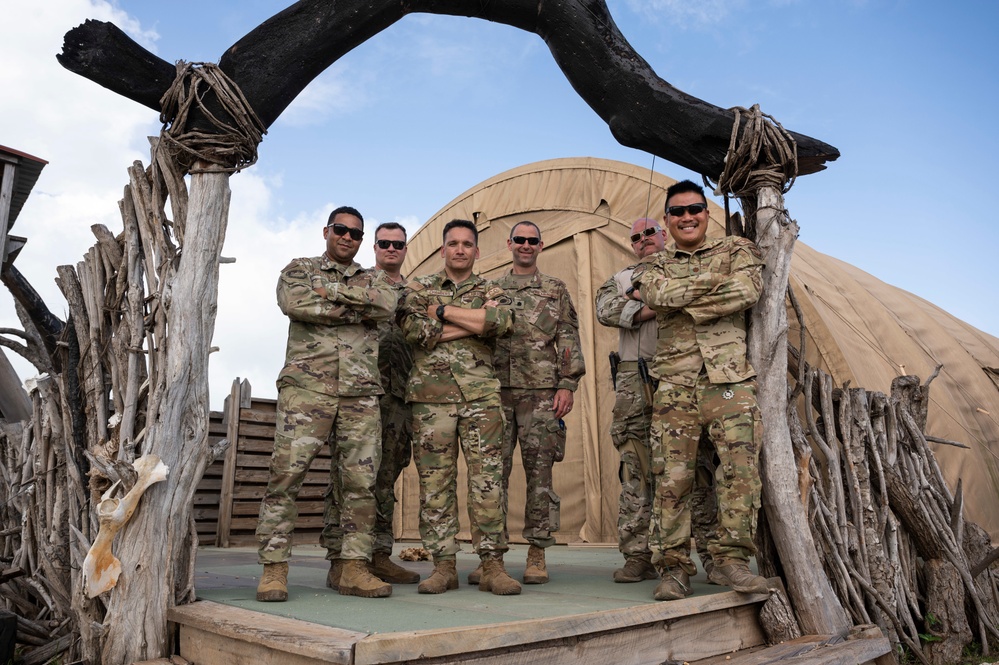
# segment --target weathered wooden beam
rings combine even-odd
[[[333,4],[327,0],[302,0],[264,22],[224,52],[218,65],[236,83],[267,128],[311,81],[346,53],[411,12],[474,17],[508,25],[540,35],[576,92],[608,125],[615,138],[623,145],[648,152],[714,179],[722,172],[735,114],[685,93],[665,82],[631,46],[614,23],[604,0],[567,0],[539,3],[534,0],[508,0],[502,3],[483,3],[478,0],[342,0]],[[57,57],[64,67],[159,112],[159,100],[173,81],[175,67],[144,49],[111,24],[90,20],[67,33],[62,54]],[[791,132],[797,144],[800,174],[815,173],[840,156],[836,148],[814,138]],[[192,118],[195,128],[210,130],[204,119]]]

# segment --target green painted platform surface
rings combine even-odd
[[[502,597],[483,592],[466,582],[467,575],[476,567],[479,558],[470,552],[458,553],[459,589],[436,595],[418,594],[416,585],[394,585],[391,598],[373,599],[342,596],[324,586],[329,565],[323,549],[316,546],[294,547],[289,573],[289,601],[282,603],[263,603],[255,601],[255,590],[262,568],[257,562],[255,548],[199,548],[196,566],[196,586],[198,598],[247,609],[370,634],[442,629],[590,613],[655,603],[652,596],[657,580],[623,584],[613,582],[612,571],[623,564],[622,557],[615,547],[556,545],[545,551],[551,580],[545,585],[524,585],[522,595]],[[505,557],[506,569],[518,581],[524,572],[527,545],[513,545]],[[708,584],[702,571],[693,580],[694,596],[725,592],[727,588]],[[432,562],[403,562],[395,560],[426,578],[432,570]],[[407,547],[418,547],[417,543],[397,543],[395,553]]]

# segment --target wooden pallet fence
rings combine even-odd
[[[252,398],[250,382],[237,378],[221,412],[213,412],[211,422],[212,443],[224,437],[230,441],[225,453],[208,468],[196,494],[195,518],[201,543],[224,547],[252,546],[256,544],[255,533],[260,505],[268,481],[270,460],[273,447],[276,412],[276,400]],[[324,495],[329,482],[331,458],[328,446],[324,446],[314,460],[298,497],[298,515],[294,537],[294,544],[318,544],[323,525]]]

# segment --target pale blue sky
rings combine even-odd
[[[992,335],[999,335],[994,287],[999,234],[991,201],[999,152],[999,52],[994,43],[999,23],[999,3],[983,0],[944,4],[930,1],[732,0],[611,0],[608,4],[622,33],[663,79],[686,92],[722,107],[756,104],[786,127],[834,144],[843,154],[827,171],[800,178],[785,200],[805,243],[928,300]],[[504,170],[543,159],[591,155],[651,167],[652,156],[618,145],[603,122],[575,94],[538,36],[476,19],[413,14],[352,51],[314,82],[272,127],[260,147],[260,162],[232,180],[234,202],[225,254],[238,258],[236,267],[223,266],[217,340],[223,351],[213,356],[212,403],[217,408],[233,376],[250,377],[256,394],[271,395],[283,348],[284,324],[272,303],[275,272],[293,256],[321,252],[320,222],[333,205],[356,205],[370,221],[403,221],[412,231],[461,192]],[[63,34],[86,18],[111,19],[165,60],[216,61],[228,46],[289,3],[263,0],[232,2],[121,0],[112,4],[90,0],[5,1],[19,32],[0,45],[0,85],[20,93],[0,98],[0,143],[50,160],[14,231],[30,240],[18,263],[60,315],[65,307],[51,283],[56,263],[75,262],[92,242],[88,228],[96,220],[120,230],[116,205],[131,159],[149,161],[144,136],[158,132],[157,114],[52,65]],[[0,293],[0,327],[17,325],[8,293]],[[655,169],[677,179],[693,174],[657,158]],[[252,336],[239,324],[249,311],[260,317]]]

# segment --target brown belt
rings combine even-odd
[[[618,365],[618,371],[629,371],[638,372],[638,361],[620,361]],[[645,362],[648,364],[648,361]]]

